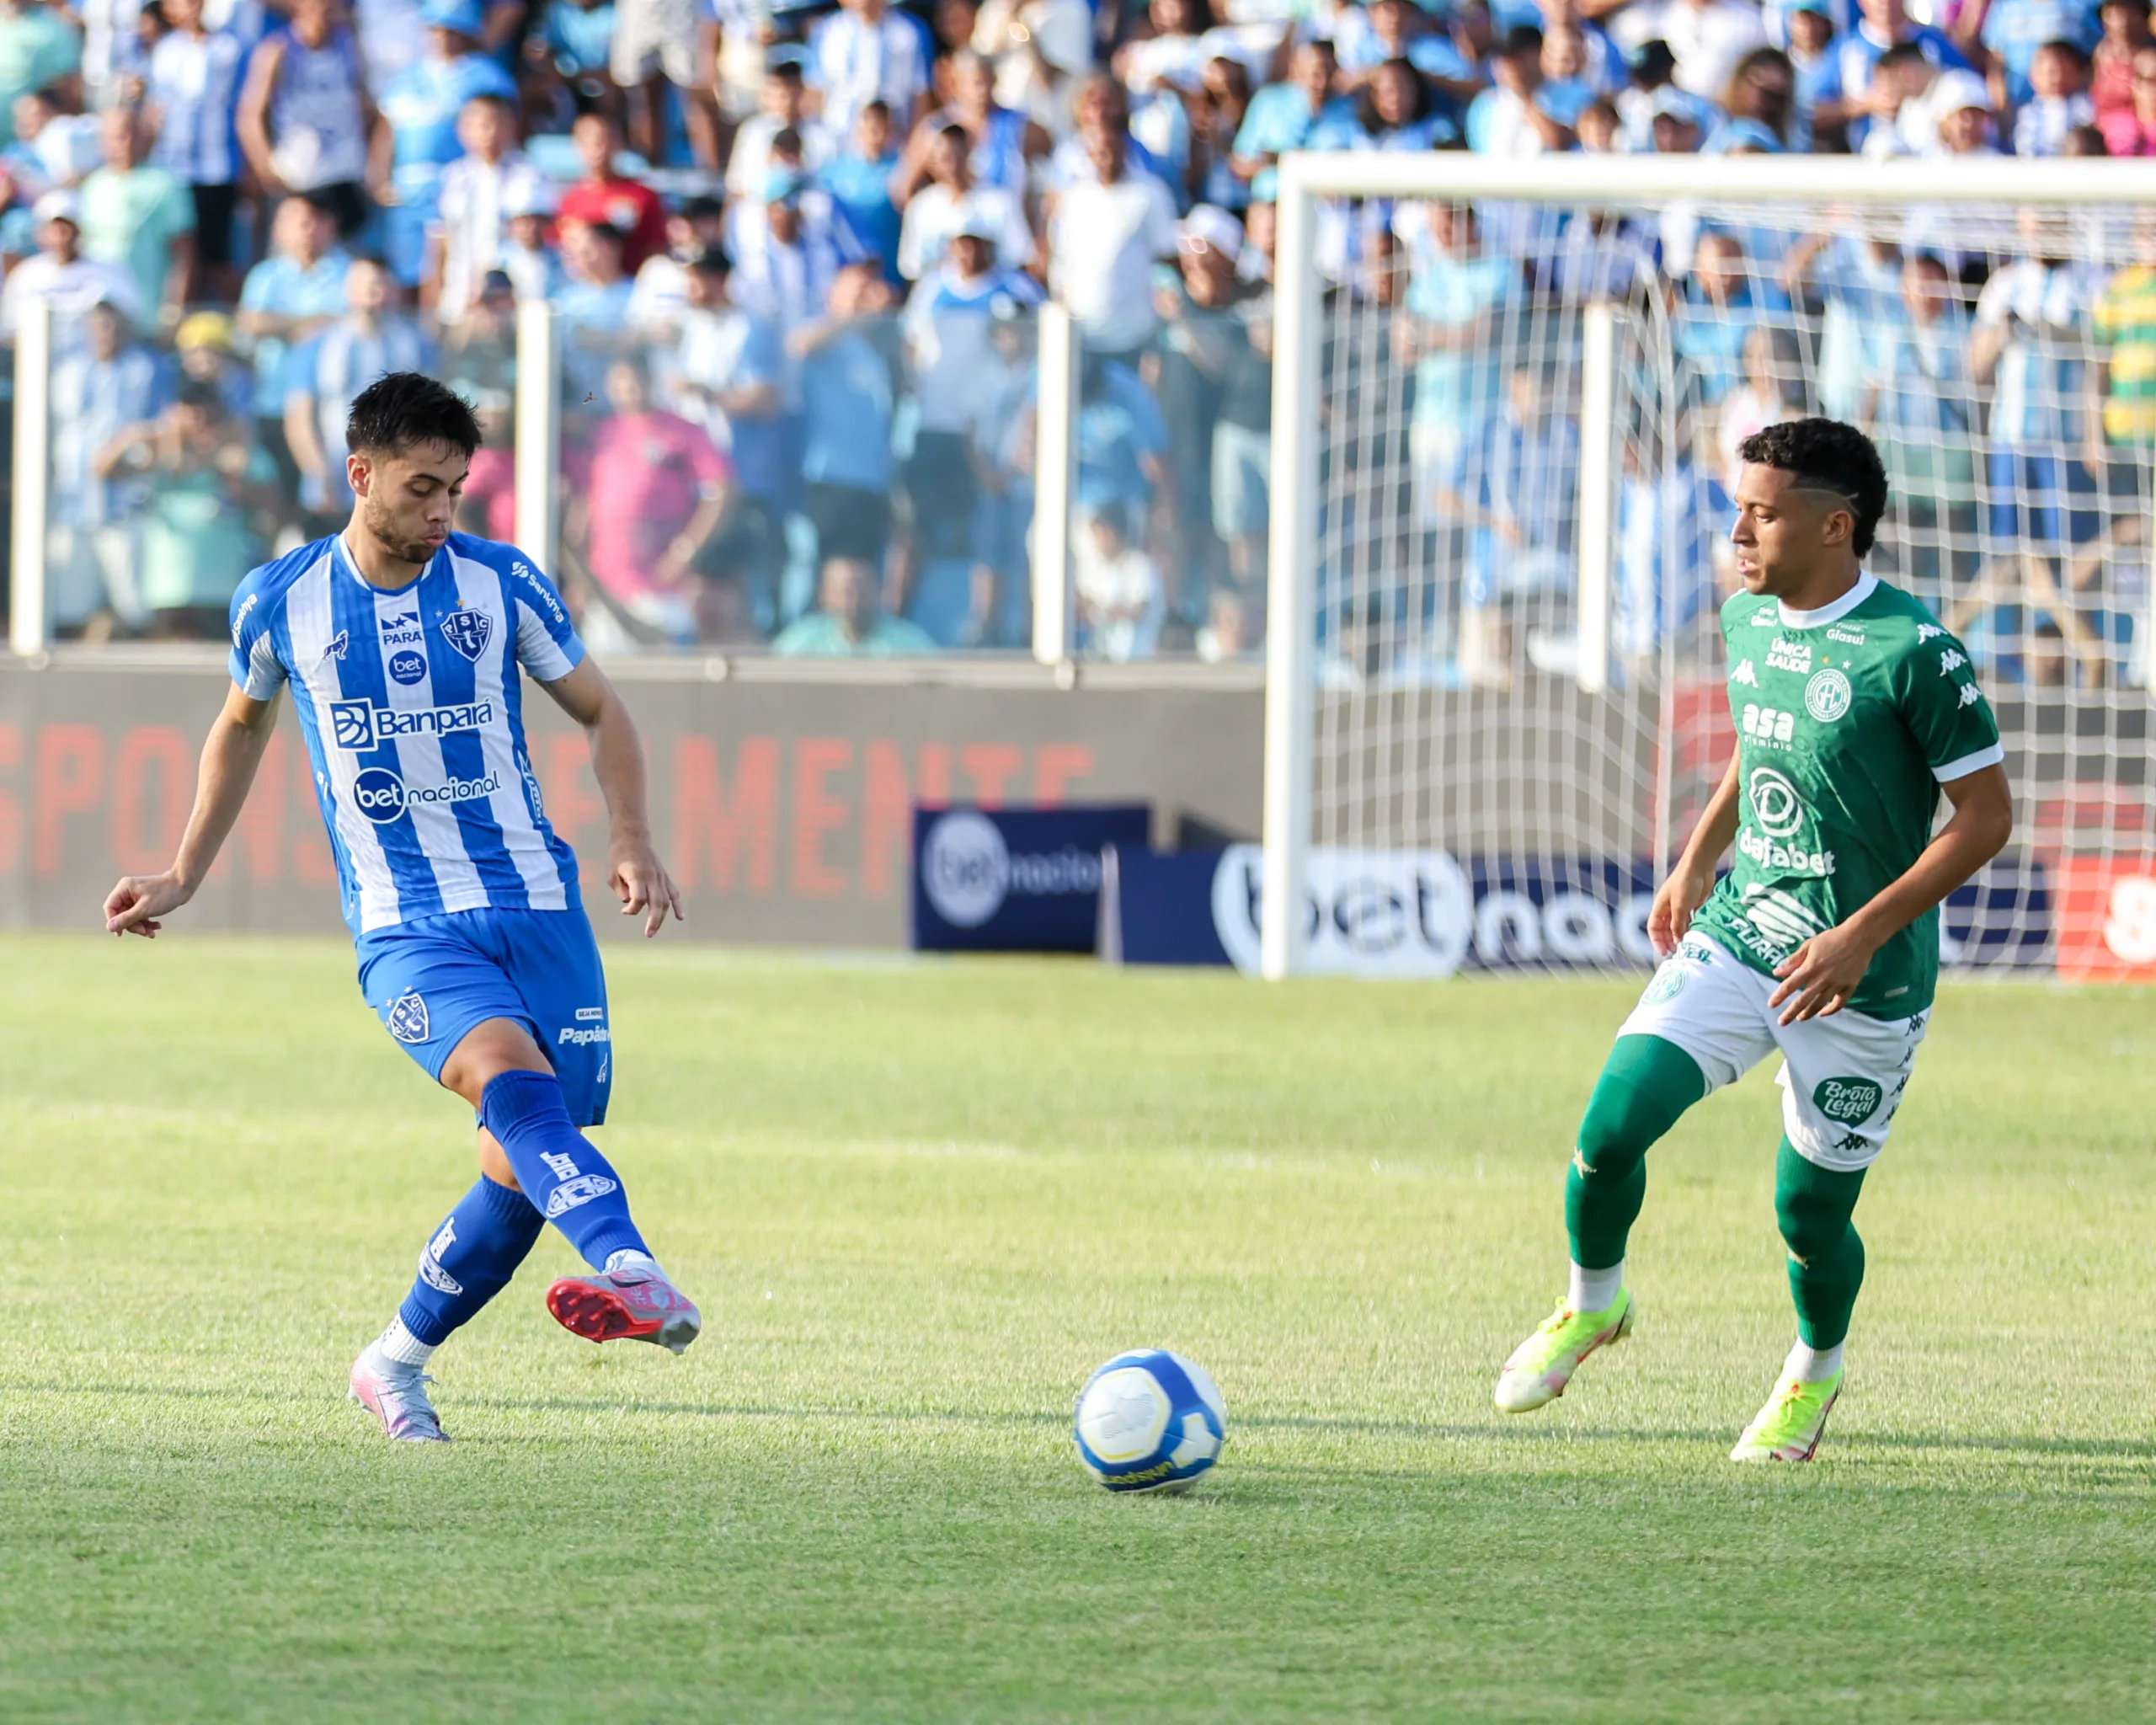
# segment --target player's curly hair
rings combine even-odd
[[[1874,546],[1876,526],[1886,509],[1890,488],[1881,460],[1871,441],[1854,427],[1831,419],[1811,417],[1773,425],[1744,439],[1738,446],[1738,457],[1745,463],[1768,467],[1792,473],[1804,488],[1832,491],[1849,499],[1856,522],[1851,546],[1859,559],[1867,556]]]
[[[483,441],[475,414],[467,402],[440,381],[419,372],[391,372],[366,387],[352,403],[347,425],[347,446],[352,452],[398,453],[424,443],[445,443],[458,449],[468,458]]]

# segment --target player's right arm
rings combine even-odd
[[[259,700],[234,685],[212,726],[200,759],[195,800],[173,864],[159,874],[123,877],[104,901],[107,929],[116,936],[131,932],[152,938],[161,930],[158,919],[187,903],[199,889],[242,810],[275,722],[277,696]]]
[[[1690,836],[1674,868],[1657,891],[1648,919],[1648,933],[1657,954],[1666,956],[1674,950],[1688,930],[1693,916],[1714,889],[1717,862],[1734,841],[1739,821],[1739,753],[1733,752],[1727,771]]]

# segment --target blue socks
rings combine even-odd
[[[632,1220],[619,1178],[603,1156],[569,1119],[561,1084],[552,1073],[513,1071],[499,1074],[486,1085],[481,1097],[480,1120],[502,1146],[529,1206],[556,1226],[594,1269],[604,1269],[611,1253],[624,1250],[647,1252],[647,1247]]]
[[[408,1336],[430,1350],[477,1314],[510,1279],[535,1244],[544,1225],[540,1211],[520,1192],[482,1177],[461,1200],[422,1251],[417,1279],[398,1314]]]

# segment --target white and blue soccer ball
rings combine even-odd
[[[1214,1466],[1225,1439],[1225,1407],[1219,1390],[1207,1374],[1193,1361],[1165,1349],[1140,1349],[1120,1354],[1096,1370],[1076,1400],[1074,1435],[1081,1461],[1100,1484],[1113,1493],[1180,1491]]]

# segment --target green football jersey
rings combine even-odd
[[[1806,939],[1844,921],[1910,868],[1930,840],[1943,783],[2004,760],[1999,730],[1963,648],[1917,600],[1866,574],[1844,598],[1812,612],[1786,611],[1777,599],[1739,592],[1721,611],[1739,757],[1739,818],[1733,865],[1696,916],[1695,926],[1753,969],[1769,973]],[[1929,1008],[1935,991],[1940,944],[1935,909],[1896,933],[1876,952],[1849,1007],[1878,1017],[1903,1018]]]

